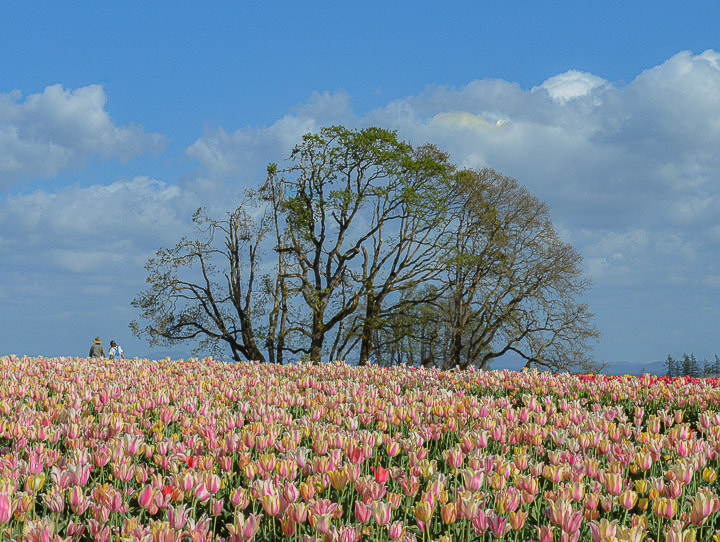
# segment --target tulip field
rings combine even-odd
[[[665,542],[720,541],[720,483],[718,479],[720,444],[720,387],[717,379],[554,374],[536,371],[446,371],[401,367],[356,367],[342,363],[284,366],[199,359],[151,361],[0,356],[0,539],[7,541],[254,541],[342,542],[394,540],[406,542],[521,541]]]

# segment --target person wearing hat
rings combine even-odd
[[[89,358],[102,358],[106,357],[104,349],[102,345],[102,342],[99,336],[93,340],[93,344],[91,346],[89,354]]]

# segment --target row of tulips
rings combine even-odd
[[[0,526],[2,540],[55,541],[87,540],[214,541],[287,540],[313,542],[376,540],[421,541],[522,541],[665,542],[720,541],[720,500],[717,477],[720,448],[720,390],[717,379],[702,379],[556,374],[533,371],[444,371],[398,367],[353,367],[342,363],[284,366],[202,360],[98,360],[4,356],[0,362]]]

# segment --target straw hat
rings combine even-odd
[[[99,336],[94,339],[93,340],[94,343],[98,344],[102,344],[102,342]]]

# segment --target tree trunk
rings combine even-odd
[[[322,350],[324,339],[324,330],[322,313],[316,313],[313,316],[310,351],[310,361],[314,364],[319,364],[321,360]]]
[[[369,290],[366,301],[366,307],[365,316],[362,329],[362,337],[360,353],[359,366],[366,366],[369,362],[369,357],[372,339],[375,328],[377,318],[376,311],[377,306],[372,291],[372,285],[368,285]]]

